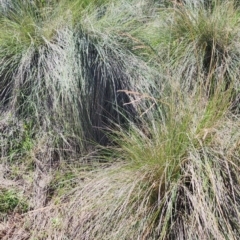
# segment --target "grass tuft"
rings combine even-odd
[[[23,213],[27,211],[28,209],[28,205],[26,201],[26,200],[22,199],[24,198],[18,194],[14,191],[13,190],[1,189],[0,192],[0,218],[4,217],[4,215],[9,214],[12,212],[16,212]]]

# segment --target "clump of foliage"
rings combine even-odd
[[[167,63],[167,74],[171,73],[175,74],[177,72],[179,76],[182,76],[182,84],[183,88],[192,89],[198,85],[202,86],[208,95],[212,93],[216,87],[218,82],[224,82],[227,88],[230,84],[234,84],[236,92],[239,88],[239,72],[238,68],[239,50],[239,8],[234,1],[209,1],[212,3],[206,3],[206,1],[200,1],[197,3],[194,1],[182,1],[181,3],[175,4],[174,8],[161,8],[151,30],[146,29],[157,54],[153,61],[158,61],[160,66],[163,62]]]
[[[0,216],[4,214],[8,214],[12,212],[17,212],[22,213],[27,211],[28,209],[28,205],[26,201],[26,200],[13,190],[2,189],[1,187],[0,192]]]
[[[119,156],[125,159],[127,166],[136,177],[130,197],[119,205],[118,211],[121,216],[117,221],[121,222],[118,226],[126,227],[121,217],[125,220],[129,217],[129,209],[134,209],[136,220],[141,227],[137,236],[156,239],[192,239],[200,237],[204,239],[220,236],[224,240],[228,235],[235,239],[239,234],[239,202],[240,194],[238,173],[239,155],[237,148],[225,148],[224,140],[219,142],[218,136],[221,126],[225,121],[229,99],[226,93],[221,93],[206,102],[186,98],[183,94],[175,92],[172,98],[168,100],[166,108],[166,121],[160,122],[156,119],[149,124],[145,123],[145,127],[149,127],[147,136],[141,129],[133,127],[129,132],[119,135]],[[126,212],[121,210],[126,203]],[[232,134],[236,129],[234,128],[228,134]],[[128,216],[124,218],[122,214]],[[178,103],[176,104],[176,95]],[[231,190],[229,191],[229,183]]]
[[[4,114],[8,113],[24,122],[26,120],[33,123],[34,137],[40,132],[45,132],[56,143],[53,147],[59,149],[64,149],[65,154],[72,152],[82,153],[88,148],[91,142],[107,144],[108,140],[103,130],[115,123],[122,124],[127,115],[128,118],[136,116],[137,108],[132,105],[123,105],[131,100],[128,95],[117,90],[138,88],[142,84],[149,70],[140,59],[136,58],[131,52],[126,43],[126,38],[134,28],[140,26],[145,17],[137,16],[139,9],[133,14],[121,3],[116,3],[117,10],[104,5],[99,9],[90,1],[77,1],[12,1],[7,4],[1,3],[0,12],[1,35],[0,40],[0,111]],[[112,27],[108,24],[112,20]],[[130,25],[134,20],[134,26]]]
[[[10,160],[15,160],[20,158],[29,153],[32,149],[34,145],[33,138],[33,133],[31,123],[26,122],[24,123],[13,118],[9,116],[6,116],[1,119],[0,120],[0,129],[1,133],[0,140],[0,153],[2,160],[6,158]]]

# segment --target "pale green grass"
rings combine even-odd
[[[117,90],[132,90],[141,87],[149,88],[150,83],[145,84],[152,79],[151,69],[139,58],[132,54],[128,41],[131,37],[131,31],[140,26],[147,18],[143,13],[143,3],[135,8],[135,3],[130,1],[126,3],[124,1],[98,6],[104,2],[80,1],[74,1],[46,2],[39,5],[37,1],[32,3],[21,1],[11,2],[9,6],[1,10],[0,23],[1,27],[0,46],[0,108],[1,112],[20,119],[23,125],[32,126],[32,136],[47,134],[54,144],[52,147],[59,150],[61,156],[70,153],[83,153],[95,142],[105,144],[109,142],[104,132],[112,123],[123,124],[126,117],[131,118],[137,117],[137,107],[132,105],[123,105],[132,99],[126,94]]]
[[[17,1],[10,7],[0,3],[0,110],[0,146],[1,160],[11,173],[7,175],[15,179],[23,177],[32,210],[22,215],[22,220],[14,223],[4,237],[10,237],[20,229],[22,235],[29,239],[151,239],[238,239],[240,232],[239,144],[240,140],[239,99],[239,11],[237,2],[229,1],[199,1],[190,0],[177,4],[170,1],[86,1],[74,0],[57,2],[49,1],[26,3]]]
[[[215,140],[221,126],[225,124],[226,113],[231,102],[231,90],[217,93],[208,100],[204,100],[204,95],[192,95],[184,91],[178,92],[173,84],[171,88],[172,93],[159,101],[160,106],[165,109],[165,117],[160,120],[156,118],[149,122],[145,122],[141,128],[133,127],[128,131],[117,134],[116,142],[120,145],[117,149],[120,158],[126,162],[126,167],[136,176],[140,174],[141,178],[137,177],[132,197],[133,202],[129,201],[129,209],[133,204],[136,212],[134,216],[138,218],[138,212],[145,211],[142,206],[147,207],[146,219],[149,224],[141,229],[140,238],[155,236],[160,239],[191,239],[199,236],[203,239],[219,237],[223,239],[227,235],[236,237],[235,228],[229,222],[232,217],[224,215],[222,211],[234,208],[233,214],[235,219],[233,225],[238,224],[239,210],[234,206],[239,204],[234,199],[239,193],[238,183],[240,179],[235,179],[239,170],[232,159],[224,156],[219,150]],[[227,198],[219,199],[215,185],[221,184],[222,181],[232,181],[233,177],[234,192],[230,193],[232,202],[228,202]],[[206,212],[203,217],[197,209],[204,209],[207,202],[212,206]],[[199,204],[192,202],[195,197],[203,199]],[[215,176],[211,167],[215,166],[219,173]],[[227,186],[222,186],[220,191],[227,192]],[[211,218],[215,218],[211,226],[208,225]],[[225,164],[232,170],[225,169]],[[224,148],[224,138],[221,143]],[[235,159],[239,161],[239,156]]]
[[[143,31],[139,31],[139,37],[152,46],[155,53],[155,57],[150,58],[151,65],[158,65],[161,72],[164,65],[166,74],[176,73],[182,77],[182,85],[183,89],[187,88],[192,89],[200,83],[208,94],[211,94],[218,81],[223,81],[228,85],[231,81],[234,85],[237,92],[239,89],[239,72],[238,68],[239,50],[239,8],[235,1],[210,1],[213,7],[207,7],[204,3],[200,1],[196,5],[196,1],[190,1],[170,7],[159,7],[155,13],[153,21],[143,26]]]

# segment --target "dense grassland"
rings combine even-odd
[[[0,0],[0,239],[61,239],[108,240],[203,239],[240,239],[240,2],[232,0],[185,0],[179,1],[157,0]]]

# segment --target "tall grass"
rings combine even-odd
[[[126,210],[133,208],[135,212],[134,216],[140,221],[139,225],[143,224],[138,237],[145,239],[155,236],[154,239],[192,239],[200,237],[204,239],[219,237],[224,240],[226,236],[231,236],[235,239],[238,233],[236,226],[239,216],[239,210],[235,208],[238,203],[234,199],[239,197],[238,179],[236,175],[238,170],[235,160],[224,156],[229,151],[238,151],[231,149],[225,149],[223,154],[220,149],[224,146],[224,141],[215,144],[219,129],[224,123],[230,100],[231,91],[223,93],[218,93],[209,100],[204,102],[204,96],[192,96],[188,93],[173,91],[171,96],[161,100],[166,103],[165,109],[166,117],[163,121],[156,119],[144,124],[145,130],[134,127],[128,132],[122,132],[118,137],[119,148],[117,149],[119,156],[126,161],[126,167],[136,176],[133,194],[125,204],[129,206]],[[223,184],[232,181],[232,191],[228,197],[219,197],[227,194],[227,185]],[[227,209],[234,209],[228,216],[223,213]],[[124,211],[120,213],[122,206],[120,205],[119,214],[128,214]],[[146,217],[141,220],[142,213]],[[142,221],[147,221],[146,227]],[[205,209],[202,213],[200,209]]]
[[[109,234],[113,239],[119,232],[122,238],[143,239],[229,239],[237,239],[239,234],[239,188],[238,168],[239,162],[239,153],[235,136],[238,123],[238,116],[231,122],[232,115],[229,111],[234,97],[233,92],[238,93],[238,72],[235,47],[238,43],[238,17],[239,11],[234,2],[222,1],[211,6],[202,4],[196,5],[192,2],[174,8],[160,9],[160,16],[153,24],[153,29],[147,30],[151,35],[150,42],[158,51],[153,59],[159,63],[159,71],[168,75],[161,83],[157,82],[147,94],[144,90],[135,94],[145,101],[150,102],[145,106],[154,106],[147,109],[148,117],[142,123],[140,128],[134,124],[128,131],[113,132],[118,136],[115,140],[119,145],[114,154],[119,153],[119,158],[124,160],[127,168],[135,178],[129,192],[115,204],[111,205],[116,217],[108,221],[104,215],[101,219],[112,225]],[[228,141],[232,142],[233,148],[229,147]],[[223,136],[223,131],[226,136],[227,141]],[[232,126],[232,131],[227,127]],[[226,132],[225,127],[230,131]]]
[[[130,104],[124,105],[130,102],[131,98],[125,93],[117,90],[136,90],[141,87],[149,88],[150,83],[146,83],[152,79],[151,71],[143,61],[131,53],[131,46],[128,46],[128,41],[131,37],[131,33],[135,28],[139,28],[145,17],[141,15],[141,7],[134,7],[134,3],[128,2],[113,3],[114,2],[107,7],[104,14],[100,19],[96,18],[96,12],[90,14],[77,26],[78,30],[76,36],[78,56],[80,56],[78,63],[82,69],[80,73],[82,78],[83,94],[82,99],[86,99],[84,107],[88,110],[88,114],[90,119],[90,124],[94,126],[93,133],[96,137],[98,142],[104,142],[104,134],[100,131],[106,126],[110,127],[113,123],[123,123],[125,118],[132,118],[137,117],[137,108]],[[97,92],[101,89],[101,93]],[[123,113],[119,113],[123,110]]]
[[[35,230],[32,234],[33,237],[40,237],[43,232],[50,236],[57,236],[62,239],[66,236],[73,238],[85,239],[86,235],[90,239],[216,239],[238,239],[239,233],[239,200],[240,196],[239,181],[239,118],[230,114],[228,110],[229,100],[225,93],[219,92],[208,101],[203,94],[197,96],[179,92],[173,83],[171,95],[163,97],[161,101],[167,103],[165,111],[165,119],[154,118],[150,121],[144,121],[144,128],[134,125],[126,131],[114,132],[114,141],[119,145],[109,149],[109,154],[119,159],[113,166],[88,173],[82,172],[79,185],[69,192],[61,196],[62,202],[59,206],[49,206],[42,211],[30,212],[26,219],[36,219],[33,224]],[[59,219],[61,227],[57,228],[52,224],[52,218]],[[161,106],[160,102],[156,101]]]
[[[0,57],[1,61],[0,74],[0,96],[2,112],[11,112],[12,116],[27,124],[31,122],[36,131],[40,131],[49,134],[58,149],[64,149],[68,152],[84,152],[92,142],[107,144],[108,140],[104,131],[112,123],[123,123],[124,119],[123,114],[129,117],[135,117],[137,110],[135,106],[123,104],[130,101],[129,96],[123,92],[117,92],[122,89],[133,89],[143,85],[143,80],[150,76],[150,70],[143,61],[132,54],[126,40],[133,29],[142,23],[146,16],[140,15],[141,6],[134,8],[134,3],[129,2],[126,7],[124,2],[114,3],[100,7],[99,4],[105,2],[77,1],[52,1],[34,2],[16,1],[11,2],[6,6],[2,1],[1,6],[1,18]]]
[[[181,1],[183,2],[172,7],[164,7],[160,8],[153,24],[146,29],[147,35],[146,41],[153,45],[157,56],[152,60],[155,64],[158,61],[160,68],[163,62],[168,63],[167,74],[178,72],[179,76],[182,76],[182,84],[183,88],[193,89],[197,84],[201,84],[209,95],[216,86],[216,81],[224,81],[227,85],[231,82],[235,84],[235,89],[238,90],[239,86],[238,58],[239,54],[238,50],[239,36],[238,32],[239,26],[239,9],[235,1],[212,1],[208,4],[204,1],[199,1],[197,5],[195,1]],[[199,76],[204,76],[200,82]]]
[[[0,121],[0,144],[1,158],[9,160],[10,152],[31,152],[36,166],[34,207],[38,208],[24,215],[24,220],[28,220],[30,227],[23,224],[24,232],[34,229],[28,236],[36,238],[73,239],[238,239],[240,234],[239,139],[239,112],[232,110],[239,108],[239,9],[236,1],[133,1],[74,1],[15,2],[11,1],[8,6],[4,0],[0,4],[0,110],[2,114]],[[57,196],[58,205],[54,198],[58,191],[52,193],[48,200],[46,191],[50,174],[44,161],[48,159],[83,155],[94,148],[95,142],[104,145],[104,155],[100,158],[108,161],[109,169],[104,165],[90,172],[82,172],[75,178],[79,185],[72,187],[71,191]],[[36,183],[40,178],[44,184],[42,188]]]

